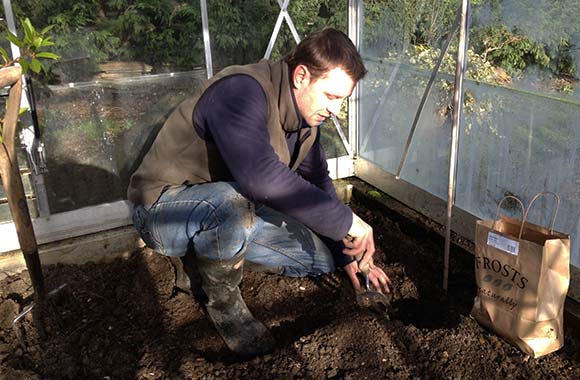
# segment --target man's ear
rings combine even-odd
[[[310,73],[308,69],[305,65],[299,65],[294,69],[293,78],[293,86],[298,89],[305,85],[309,83],[310,79]]]

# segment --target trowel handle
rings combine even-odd
[[[359,266],[359,269],[364,276],[368,279],[368,277],[370,270],[370,264],[367,263],[364,267],[364,268]],[[355,256],[357,263],[360,263],[366,251],[362,253]],[[353,241],[354,239],[355,238],[350,235],[347,235],[346,237],[349,241]]]
[[[368,277],[368,275],[370,271],[370,264],[368,263],[363,267],[362,268],[359,264],[359,270],[363,273],[365,277]],[[364,253],[367,251],[355,256],[356,261],[359,263],[360,263],[364,255]]]

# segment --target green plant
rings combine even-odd
[[[108,118],[101,119],[103,120],[87,119],[80,120],[69,127],[71,131],[80,135],[87,137],[92,140],[97,140],[105,138],[109,140],[113,140],[122,132],[132,128],[135,124],[129,120],[122,123]]]
[[[7,32],[6,38],[12,43],[20,48],[20,56],[11,59],[6,50],[0,47],[0,54],[4,62],[2,67],[6,67],[18,63],[22,68],[23,75],[30,70],[37,74],[45,68],[40,59],[48,59],[55,60],[59,58],[59,55],[46,51],[41,51],[45,48],[54,45],[47,33],[51,30],[53,26],[49,26],[41,30],[40,32],[35,29],[28,18],[21,21],[23,27],[24,35],[22,40],[10,32]]]
[[[202,35],[201,12],[198,2],[179,2],[172,0],[78,0],[73,3],[69,0],[21,0],[13,4],[15,14],[20,17],[27,16],[37,25],[48,22],[55,25],[52,32],[60,37],[55,42],[54,51],[63,56],[58,71],[62,81],[87,81],[98,69],[98,64],[108,60],[137,60],[152,65],[154,70],[187,69],[204,65],[204,45]],[[280,10],[277,1],[251,0],[240,1],[224,0],[207,1],[214,66],[221,67],[233,63],[237,64],[254,62],[263,57]],[[346,31],[347,1],[302,0],[291,2],[288,10],[301,38],[314,30],[330,25]],[[294,46],[294,39],[285,23],[272,53],[273,58],[280,58]]]
[[[473,7],[473,23],[470,34],[470,43],[476,52],[482,55],[492,63],[513,75],[520,75],[526,68],[537,66],[558,76],[577,76],[577,69],[575,60],[574,43],[577,39],[580,32],[580,25],[577,21],[577,0],[562,0],[539,3],[535,0],[520,0],[516,9],[510,2],[498,0],[481,0],[477,6]]]
[[[47,59],[55,60],[60,57],[52,52],[42,51],[47,47],[51,47],[53,43],[47,34],[52,27],[50,26],[43,29],[40,32],[36,30],[28,18],[25,18],[21,23],[24,31],[24,35],[21,39],[12,33],[8,31],[6,35],[6,39],[19,47],[21,54],[17,57],[11,59],[7,52],[4,48],[0,47],[0,55],[3,61],[2,69],[18,63],[22,69],[22,73],[26,74],[29,70],[35,73],[40,73],[44,68],[42,60]],[[2,133],[3,129],[4,119],[0,118],[0,143],[3,143]],[[19,116],[26,112],[26,108],[20,108]]]
[[[369,190],[367,193],[371,198],[378,199],[382,198],[382,193],[378,191],[374,190]]]

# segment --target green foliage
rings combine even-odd
[[[383,46],[387,51],[400,50],[403,46],[414,45],[436,45],[444,35],[451,30],[460,2],[456,0],[367,0],[364,4],[364,45],[371,46]],[[385,51],[376,53],[383,56]]]
[[[60,57],[52,52],[42,51],[46,48],[55,45],[47,34],[53,26],[49,26],[38,32],[28,18],[21,21],[24,32],[23,38],[19,38],[10,32],[7,32],[6,39],[20,48],[21,55],[11,60],[5,49],[0,48],[0,55],[4,62],[2,67],[6,67],[18,63],[22,68],[24,74],[30,70],[35,73],[40,73],[44,66],[41,60],[46,59],[56,60]]]
[[[545,1],[538,4],[537,0],[521,0],[516,3],[500,0],[481,0],[474,8],[472,25],[470,37],[471,43],[477,53],[481,54],[495,65],[501,67],[513,75],[519,75],[527,68],[533,66],[551,70],[555,75],[564,75],[573,76],[577,75],[577,68],[570,49],[571,41],[577,41],[580,31],[580,25],[577,20],[579,15],[578,0],[571,0]]]
[[[66,130],[66,134],[71,132],[88,138],[92,141],[102,140],[104,138],[108,140],[113,140],[121,133],[126,130],[131,129],[135,124],[131,121],[126,121],[122,123],[105,117],[103,120],[85,119],[79,121],[75,123],[71,123]]]
[[[47,26],[39,32],[32,24],[28,18],[20,21],[25,35],[21,39],[7,30],[6,34],[6,39],[15,45],[19,47],[21,55],[11,59],[6,50],[0,47],[0,55],[3,61],[3,68],[13,65],[17,63],[21,66],[23,75],[30,71],[37,74],[44,70],[43,60],[57,60],[59,56],[43,49],[54,45],[47,33],[52,29],[52,26]],[[2,134],[2,126],[5,120],[0,120],[0,143],[3,143]],[[20,116],[27,110],[21,107],[19,114]]]
[[[86,141],[94,144],[105,143],[112,145],[121,134],[129,129],[134,128],[135,124],[133,120],[116,120],[106,117],[101,118],[93,116],[81,115],[73,115],[57,110],[51,110],[46,113],[46,123],[52,125],[60,126],[48,132],[46,136],[58,140],[65,140],[73,138],[79,141]]]
[[[98,70],[98,63],[110,60],[137,60],[152,65],[155,72],[205,66],[200,7],[198,2],[178,2],[174,0],[79,0],[72,3],[68,0],[23,0],[13,3],[15,14],[29,16],[36,24],[49,23],[54,24],[53,35],[58,36],[54,48],[63,58],[60,63],[61,79],[69,81],[86,80]],[[214,65],[220,67],[235,63],[246,63],[262,59],[280,9],[276,0],[250,0],[244,1],[222,0],[208,1],[208,13]],[[346,31],[347,1],[315,0],[291,1],[289,12],[301,38],[314,30],[327,26],[332,26]],[[272,58],[278,58],[287,53],[295,44],[294,39],[284,22],[272,54]]]
[[[572,78],[577,76],[577,47],[574,43],[580,35],[580,25],[577,21],[579,15],[578,0],[563,0],[537,3],[537,0],[524,0],[517,2],[502,0],[473,0],[469,40],[470,48],[477,56],[504,74],[504,85],[514,77],[520,77],[527,69],[534,68],[552,76]],[[450,32],[461,2],[457,0],[364,0],[363,51],[368,55],[383,58],[398,54],[406,50],[416,51],[422,48],[437,50]],[[563,82],[559,88],[562,92],[573,92],[570,83]],[[455,38],[451,51],[456,50],[457,43]]]
[[[538,42],[528,38],[520,33],[516,29],[509,31],[506,25],[499,25],[497,26],[486,26],[475,29],[472,33],[475,49],[487,60],[496,66],[501,67],[513,74],[519,73],[529,65],[534,64],[544,68],[550,68],[551,59],[547,52],[546,47]]]

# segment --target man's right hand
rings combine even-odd
[[[375,248],[372,228],[370,226],[354,213],[353,214],[353,221],[347,237],[343,238],[343,242],[345,246],[343,253],[350,256],[355,256],[362,255],[362,259],[358,263],[359,268],[364,268],[369,265],[374,254]]]

